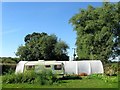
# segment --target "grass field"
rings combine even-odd
[[[25,83],[21,84],[4,84],[3,83],[2,88],[118,88],[118,83],[116,83],[104,82],[103,80],[99,79],[85,79],[85,78],[81,80],[62,80],[62,83],[51,85],[46,85],[32,84]]]

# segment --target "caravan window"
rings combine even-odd
[[[26,66],[27,71],[28,70],[36,68],[34,67],[36,66],[28,65],[30,66]]]
[[[62,66],[60,65],[54,65],[54,69],[57,70],[61,70],[62,68]]]
[[[50,68],[52,66],[48,65],[45,65],[46,68]]]

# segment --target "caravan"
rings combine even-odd
[[[64,74],[64,67],[62,62],[50,61],[39,60],[37,61],[21,61],[17,64],[15,72],[16,74],[19,73],[24,73],[26,71],[31,70],[35,70],[36,72],[40,72],[39,71],[47,69],[52,70],[53,73],[58,74]]]

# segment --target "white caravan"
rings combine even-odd
[[[53,73],[58,74],[64,74],[64,67],[62,62],[50,61],[39,60],[37,61],[21,61],[17,64],[15,72],[15,74],[20,73],[24,73],[26,71],[34,69],[37,73],[38,72],[42,70],[47,69],[52,70]]]

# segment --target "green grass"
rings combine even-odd
[[[99,79],[87,79],[83,78],[82,80],[62,80],[62,82],[58,84],[50,85],[46,85],[32,84],[22,83],[24,84],[4,84],[3,83],[2,88],[118,88],[118,83],[104,82],[103,80]]]

